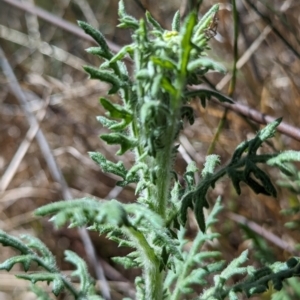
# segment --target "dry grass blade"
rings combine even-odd
[[[16,172],[20,164],[29,148],[32,141],[35,137],[40,128],[40,124],[43,120],[46,114],[46,111],[49,104],[49,97],[47,97],[44,107],[39,111],[36,117],[37,121],[37,123],[36,124],[32,124],[25,137],[14,156],[2,177],[0,181],[0,193],[5,191],[10,183]]]
[[[0,25],[0,37],[11,42],[18,44],[29,49],[33,47],[39,51],[40,53],[53,58],[66,64],[82,72],[83,72],[82,66],[88,64],[85,61],[58,47],[49,44],[43,41],[37,40],[33,40],[27,35],[17,31],[9,28],[3,25]],[[40,73],[42,72],[37,72]]]
[[[241,69],[255,52],[259,47],[261,44],[272,30],[270,26],[266,26],[265,28],[259,36],[243,54],[239,59],[237,62],[237,69]],[[218,90],[222,90],[230,80],[231,80],[232,76],[229,72],[227,75],[222,78],[220,82],[216,85],[216,89]]]
[[[35,6],[29,5],[13,0],[2,0],[2,1],[15,7],[30,13],[34,14],[38,17],[54,25],[55,26],[59,27],[63,30],[65,30],[85,40],[95,43],[95,41],[89,36],[84,33],[78,26],[73,24],[58,17],[42,9]],[[120,47],[114,43],[110,41],[107,41],[108,44],[112,51],[117,52],[120,50]]]

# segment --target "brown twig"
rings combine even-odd
[[[56,27],[60,27],[60,28],[73,34],[85,40],[95,43],[94,39],[88,35],[84,33],[84,31],[74,24],[60,18],[47,11],[40,8],[36,6],[30,5],[14,0],[2,0],[2,1],[19,9],[36,15],[38,17],[48,22]],[[107,43],[110,48],[113,52],[118,52],[121,48],[120,46],[110,41],[107,41]]]
[[[260,112],[245,105],[243,105],[231,99],[232,104],[225,102],[221,102],[215,98],[211,98],[211,102],[215,103],[224,107],[242,116],[246,117],[251,120],[256,122],[256,123],[265,125],[270,123],[277,119],[277,118]],[[282,133],[300,142],[300,129],[291,125],[287,124],[288,123],[282,121],[278,127],[277,126],[277,131]],[[199,85],[197,86],[189,86],[190,90],[212,91],[213,89],[209,88],[204,85]]]
[[[249,220],[243,216],[233,213],[229,212],[228,214],[229,218],[238,223],[243,225],[247,227],[251,230],[263,237],[265,239],[269,241],[277,246],[282,249],[292,254],[293,255],[298,256],[299,252],[295,250],[295,246],[289,244],[271,232],[254,222]]]
[[[234,112],[238,114],[246,117],[251,120],[256,122],[257,123],[266,125],[267,124],[277,119],[277,118],[260,112],[245,105],[240,104],[236,102],[232,104],[227,103],[223,102],[220,102],[216,99],[211,98],[211,101],[217,104],[229,109]],[[285,122],[283,120],[277,128],[277,131],[282,133],[300,142],[300,129],[291,125],[290,125]]]

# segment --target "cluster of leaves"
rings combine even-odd
[[[65,260],[71,263],[77,268],[71,275],[80,279],[80,286],[79,290],[76,290],[69,279],[61,273],[56,264],[56,259],[46,246],[46,245],[36,238],[28,235],[22,235],[20,239],[13,237],[2,231],[0,231],[0,243],[4,246],[9,246],[21,252],[21,254],[10,258],[0,264],[0,270],[10,271],[14,265],[18,263],[22,264],[25,271],[27,272],[32,264],[35,263],[44,270],[30,274],[20,274],[15,276],[22,279],[29,280],[33,284],[32,289],[41,299],[51,299],[46,292],[36,286],[35,283],[43,281],[48,283],[52,282],[52,293],[57,296],[65,290],[69,291],[75,299],[81,300],[85,299],[94,300],[101,300],[102,298],[97,295],[95,291],[95,280],[89,275],[86,263],[74,252],[67,250],[65,252]]]
[[[81,199],[55,203],[39,208],[36,213],[41,216],[51,214],[55,215],[52,220],[56,226],[61,227],[66,223],[70,223],[69,227],[88,226],[88,230],[96,230],[116,242],[121,246],[131,247],[135,250],[125,257],[115,257],[114,261],[120,263],[127,268],[137,267],[144,268],[147,260],[152,259],[152,267],[156,266],[153,262],[157,261],[160,273],[164,270],[167,271],[165,276],[161,278],[163,287],[161,298],[155,299],[180,299],[181,294],[186,294],[194,292],[190,285],[197,284],[205,287],[207,283],[207,276],[212,273],[220,270],[224,263],[224,261],[210,263],[209,261],[220,257],[220,253],[216,251],[207,251],[199,252],[204,243],[218,237],[218,233],[205,233],[199,232],[196,238],[193,242],[189,252],[184,251],[184,246],[189,242],[185,238],[185,230],[182,225],[179,230],[171,232],[159,216],[139,204],[121,204],[115,200],[100,202],[89,198]],[[137,299],[148,299],[145,293],[147,282],[145,277],[140,277],[136,279],[137,284]],[[214,207],[206,222],[209,228],[217,221],[216,215],[221,209],[221,198],[218,198]],[[149,235],[149,225],[153,229]],[[175,291],[170,287],[175,286]],[[196,265],[199,269],[194,269]]]
[[[283,263],[277,262],[273,264],[257,270],[253,266],[243,267],[239,266],[247,261],[247,249],[240,256],[235,259],[218,275],[214,277],[214,286],[204,292],[199,299],[204,300],[215,300],[224,299],[228,296],[230,300],[238,300],[238,293],[243,292],[248,298],[255,294],[259,294],[263,293],[269,289],[270,282],[275,290],[280,291],[283,286],[283,281],[287,278],[300,275],[300,263],[299,259],[293,257]],[[226,281],[235,274],[246,274],[248,275],[245,280],[229,287],[226,286]]]
[[[145,20],[139,21],[127,14],[121,0],[119,6],[120,27],[134,30],[133,43],[124,47],[116,55],[111,52],[102,34],[84,22],[79,22],[80,27],[98,43],[99,47],[88,48],[88,52],[101,58],[102,62],[99,68],[84,66],[90,77],[111,84],[108,95],[119,94],[122,104],[117,104],[106,98],[101,98],[100,102],[107,112],[107,116],[98,117],[99,122],[112,131],[100,137],[107,143],[121,146],[116,155],[121,155],[130,150],[135,153],[135,163],[128,171],[120,160],[116,163],[106,159],[101,153],[91,151],[90,156],[105,172],[113,173],[121,178],[117,185],[124,186],[132,183],[136,184],[137,202],[126,205],[115,200],[101,202],[88,198],[52,203],[38,209],[35,214],[42,216],[53,215],[52,220],[57,227],[67,224],[71,227],[85,227],[105,235],[120,245],[132,248],[132,252],[125,257],[115,257],[115,261],[128,268],[143,268],[143,276],[136,278],[136,299],[161,299],[176,300],[191,294],[199,299],[237,299],[237,293],[243,293],[248,296],[265,291],[272,280],[275,289],[281,289],[283,279],[299,275],[299,259],[293,258],[285,263],[273,265],[257,271],[252,267],[240,267],[246,260],[246,252],[237,258],[223,270],[224,263],[218,259],[219,253],[214,251],[200,251],[205,242],[218,237],[216,233],[207,233],[207,229],[216,222],[216,215],[221,208],[219,198],[208,218],[204,219],[203,209],[208,207],[206,196],[209,188],[214,188],[218,180],[227,174],[239,195],[241,193],[240,182],[244,183],[257,192],[276,197],[276,190],[269,177],[257,164],[266,164],[277,167],[283,172],[290,174],[289,162],[300,160],[300,154],[292,151],[275,154],[257,154],[258,149],[264,141],[273,136],[281,120],[276,120],[257,133],[254,139],[244,142],[237,147],[229,164],[215,171],[220,162],[218,155],[209,155],[201,173],[202,179],[196,185],[195,174],[199,171],[194,162],[189,164],[183,177],[186,185],[181,185],[173,167],[178,147],[174,144],[186,118],[192,125],[194,121],[193,110],[187,103],[194,98],[200,98],[202,105],[212,96],[222,101],[232,102],[229,98],[217,92],[205,89],[190,91],[189,86],[201,83],[204,74],[210,71],[226,72],[223,67],[206,57],[210,37],[207,32],[219,7],[215,4],[199,22],[196,13],[191,13],[181,27],[179,12],[174,15],[171,31],[164,30],[147,11]],[[22,254],[4,262],[0,268],[8,270],[16,263],[21,262],[27,272],[31,261],[35,261],[48,272],[20,276],[33,282],[44,280],[53,283],[53,291],[56,295],[64,288],[68,289],[76,299],[101,299],[94,294],[93,282],[87,273],[85,263],[72,252],[66,251],[67,259],[77,266],[75,274],[81,278],[81,287],[78,293],[56,268],[53,256],[42,243],[31,237],[29,245],[1,232],[0,241],[5,245],[20,250]],[[185,251],[185,226],[188,207],[193,210],[200,228],[189,252]],[[245,281],[228,287],[225,283],[236,274],[247,275]],[[135,78],[130,77],[124,59],[133,61],[135,69]],[[214,286],[208,287],[208,276],[218,271],[222,272],[214,277]],[[195,296],[194,285],[202,286],[203,293]]]
[[[258,270],[251,266],[241,267],[247,260],[247,250],[224,268],[225,261],[220,260],[221,253],[217,251],[200,251],[205,243],[218,237],[219,233],[203,233],[199,231],[187,252],[183,247],[189,242],[185,238],[185,230],[183,226],[171,237],[161,219],[150,211],[140,211],[140,205],[133,204],[121,205],[116,200],[99,202],[89,198],[81,199],[55,203],[42,207],[36,211],[37,215],[55,214],[52,220],[57,227],[70,223],[69,227],[87,226],[91,230],[96,230],[102,233],[108,233],[108,237],[123,246],[135,248],[127,257],[116,257],[115,261],[121,263],[126,267],[145,267],[145,260],[160,252],[160,270],[167,270],[163,280],[163,294],[160,299],[176,300],[187,294],[194,294],[194,285],[202,286],[204,292],[195,299],[202,300],[237,299],[239,293],[243,293],[249,297],[255,294],[265,292],[269,287],[269,282],[273,282],[274,289],[281,290],[284,279],[300,275],[300,259],[292,258],[284,263],[276,263]],[[70,251],[65,251],[66,259],[78,268],[72,275],[79,277],[81,284],[79,291],[74,288],[69,280],[57,269],[54,257],[42,242],[35,238],[28,236],[22,236],[22,241],[0,231],[0,241],[3,245],[12,247],[20,251],[21,255],[15,256],[7,260],[0,265],[0,269],[10,270],[17,263],[22,263],[25,271],[29,269],[31,263],[35,262],[46,271],[25,275],[16,275],[20,278],[30,280],[33,284],[39,281],[52,282],[52,291],[56,296],[65,289],[69,290],[75,299],[88,299],[92,300],[103,299],[95,294],[94,281],[87,272],[86,263],[74,253]],[[207,219],[207,227],[209,228],[218,221],[216,217],[221,208],[221,198],[219,197]],[[136,299],[147,299],[145,292],[145,277],[136,277]],[[149,222],[154,231],[151,247],[147,247],[147,242],[143,236],[143,231],[148,231]],[[225,284],[234,276],[247,274],[246,280],[230,286]],[[222,272],[214,277],[214,285],[208,289],[208,276],[217,272]],[[38,295],[43,292],[43,299],[51,299],[40,289],[34,285],[32,289]],[[155,250],[147,256],[141,257],[142,252],[146,253],[150,248]],[[167,256],[170,252],[173,257],[171,261]],[[146,249],[136,249],[138,244]]]
[[[282,119],[277,119],[258,132],[256,136],[251,140],[242,142],[236,149],[229,164],[221,168],[216,172],[214,172],[215,167],[220,163],[218,156],[214,155],[207,156],[205,166],[202,172],[202,179],[198,185],[192,190],[187,192],[183,195],[181,209],[181,219],[185,224],[187,209],[190,208],[194,210],[200,228],[203,232],[205,229],[205,224],[203,208],[208,208],[208,203],[206,197],[207,192],[210,187],[214,188],[217,181],[221,178],[226,175],[230,178],[238,195],[241,194],[240,182],[243,182],[247,185],[257,194],[261,193],[270,196],[276,197],[277,193],[275,187],[271,181],[270,176],[257,165],[260,164],[265,164],[279,168],[285,174],[292,175],[292,169],[289,163],[295,161],[300,161],[300,153],[295,151],[286,151],[281,153],[267,154],[257,154],[257,151],[264,141],[274,136],[277,127],[280,123]]]

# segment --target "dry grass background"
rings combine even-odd
[[[76,230],[63,229],[56,231],[46,219],[33,218],[32,211],[43,204],[56,201],[64,198],[61,183],[54,179],[47,164],[48,153],[41,149],[35,138],[38,128],[42,131],[74,198],[90,195],[99,198],[114,198],[125,202],[134,200],[133,187],[115,188],[116,178],[102,172],[87,156],[87,151],[102,151],[110,160],[115,160],[114,147],[109,147],[97,137],[105,130],[96,122],[96,116],[103,113],[98,101],[99,97],[106,94],[107,85],[89,80],[81,68],[82,64],[97,65],[100,61],[83,51],[93,43],[84,37],[80,29],[71,33],[65,25],[71,23],[76,26],[76,20],[84,20],[101,30],[115,48],[131,41],[129,31],[117,29],[117,0],[65,0],[61,1],[29,0],[0,0],[0,45],[16,77],[30,109],[39,120],[38,126],[29,126],[28,119],[15,94],[16,88],[11,89],[11,80],[2,69],[0,73],[0,210],[0,228],[14,235],[28,233],[40,237],[56,255],[59,266],[68,273],[71,267],[63,261],[63,251],[70,248],[86,258],[85,246]],[[286,123],[300,128],[300,2],[296,0],[279,1],[263,0],[237,1],[239,16],[239,35],[238,44],[240,61],[238,65],[237,82],[233,97],[236,102],[273,117],[282,117]],[[257,237],[262,236],[267,244],[267,253],[276,260],[282,260],[299,253],[295,245],[300,243],[299,233],[285,228],[284,223],[289,219],[280,215],[280,210],[300,201],[298,197],[278,187],[278,199],[257,195],[244,186],[242,196],[237,196],[228,180],[223,180],[211,194],[212,201],[219,195],[223,196],[225,207],[216,229],[223,233],[219,243],[208,246],[220,249],[229,261],[246,248],[250,249],[250,263],[260,266],[259,261],[254,258],[254,244],[245,235],[239,224],[247,219],[253,221],[246,226],[254,231]],[[196,121],[192,127],[187,127],[179,138],[182,145],[178,165],[178,172],[182,173],[189,159],[195,160],[200,169],[224,111],[224,107],[212,102],[204,109],[194,101]],[[201,13],[205,12],[212,4],[220,2],[218,35],[211,42],[211,56],[228,67],[228,75],[208,74],[208,80],[223,92],[227,93],[233,62],[233,21],[230,1],[212,1],[203,1]],[[112,299],[122,299],[122,295],[129,295],[133,293],[132,281],[136,272],[124,270],[111,262],[110,257],[124,254],[127,250],[117,248],[115,244],[92,233],[91,238],[112,293]],[[229,109],[225,125],[216,143],[214,153],[220,154],[222,163],[226,163],[236,146],[242,141],[252,136],[261,126],[249,118],[243,117]],[[143,17],[145,8],[168,29],[173,15],[178,8],[183,15],[188,1],[125,0],[128,12],[138,18]],[[34,299],[32,294],[27,291],[28,283],[14,278],[11,274],[0,272],[0,299]],[[299,140],[285,134],[278,133],[262,151],[300,150]],[[37,15],[24,10],[35,6],[47,11],[52,15]],[[0,262],[11,255],[11,249],[0,247]],[[189,236],[191,240],[197,228],[191,214]],[[269,170],[274,182],[281,176],[277,171]],[[256,13],[248,3],[253,4],[267,19]],[[124,160],[127,165],[131,164],[132,157],[128,154]],[[95,272],[94,266],[90,266],[91,272]],[[17,4],[24,8],[17,8]]]

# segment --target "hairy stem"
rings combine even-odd
[[[144,259],[144,267],[145,291],[146,299],[162,299],[163,291],[163,279],[162,281],[163,274],[160,270],[160,266],[159,261],[155,254],[153,250],[148,243],[143,234],[132,227],[128,227],[127,230],[132,239],[139,245],[139,249]]]
[[[174,137],[176,133],[177,129],[178,112],[175,111],[172,115],[170,122],[170,125],[166,134],[165,146],[163,151],[159,152],[156,162],[158,167],[157,180],[157,197],[156,202],[157,208],[157,212],[165,221],[166,217],[166,207],[169,196],[170,185],[171,177],[171,172],[173,168],[173,159],[174,161],[173,149]]]

